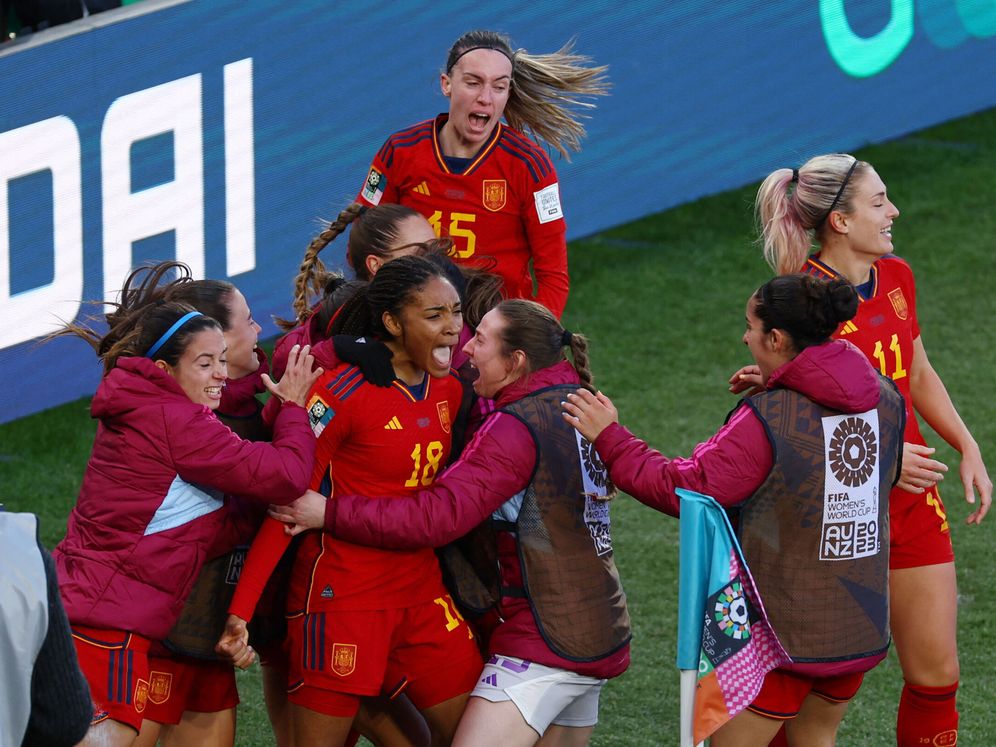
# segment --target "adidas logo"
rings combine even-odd
[[[430,192],[426,181],[422,181],[421,183],[416,186],[412,188],[412,191],[426,196],[430,196]]]
[[[857,326],[851,321],[846,321],[840,331],[840,335],[843,335],[855,332],[858,330]]]
[[[384,427],[384,429],[395,430],[399,430],[404,429],[400,422],[395,415]]]
[[[495,687],[497,687],[497,673],[493,673],[481,679],[482,683]]]
[[[330,585],[326,585],[321,593],[321,598],[332,599],[334,596],[334,591]]]

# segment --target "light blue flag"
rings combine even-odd
[[[768,623],[763,606],[726,513],[713,498],[683,489],[676,489],[680,502],[679,598],[677,664],[679,669],[697,671],[693,723],[695,743],[699,743],[752,702],[759,692],[766,672],[791,661]]]

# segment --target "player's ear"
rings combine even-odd
[[[383,260],[379,257],[373,254],[368,254],[364,261],[370,277],[372,278],[384,264]]]
[[[833,210],[827,218],[827,223],[832,230],[838,233],[845,234],[849,233],[849,229],[847,221],[847,216],[842,212],[838,210]]]
[[[445,73],[440,74],[440,85],[442,94],[449,99],[451,92],[451,78]]]
[[[401,337],[402,331],[402,326],[399,319],[389,311],[384,311],[382,317],[382,322],[386,330],[393,338],[397,338]]]

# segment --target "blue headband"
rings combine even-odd
[[[198,311],[191,311],[178,319],[148,350],[145,357],[152,358],[185,323],[191,319],[198,316],[202,316],[202,313]]]

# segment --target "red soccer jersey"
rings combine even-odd
[[[567,301],[569,283],[567,263],[566,227],[561,206],[557,176],[549,157],[542,149],[519,132],[499,123],[487,142],[461,172],[450,170],[440,148],[438,134],[449,115],[441,114],[433,120],[427,120],[391,135],[377,154],[357,200],[371,207],[383,202],[411,206],[427,218],[437,235],[449,236],[455,241],[455,261],[487,268],[489,256],[498,263],[494,269],[504,280],[506,297],[536,299],[560,318]],[[533,263],[538,289],[534,297],[529,261]]]
[[[309,417],[317,437],[316,468],[311,487],[327,495],[354,494],[373,496],[398,496],[431,484],[447,461],[450,452],[452,423],[461,402],[462,386],[454,374],[439,380],[428,376],[421,393],[396,380],[391,387],[378,387],[366,382],[357,366],[344,365],[324,374],[313,385],[308,404]],[[409,606],[445,595],[437,559],[431,547],[409,551],[385,550],[342,542],[321,531],[307,533],[297,553],[288,602],[289,612],[315,612],[355,609],[385,609]]]
[[[915,285],[912,270],[904,260],[890,255],[877,260],[871,267],[871,292],[867,298],[860,298],[859,306],[854,318],[841,324],[833,337],[848,340],[862,351],[877,370],[894,381],[905,400],[907,418],[904,439],[908,443],[925,444],[912,405],[910,382],[910,368],[914,353],[913,341],[921,335],[917,320]],[[840,277],[838,273],[820,260],[818,254],[809,257],[802,271],[824,279]]]

